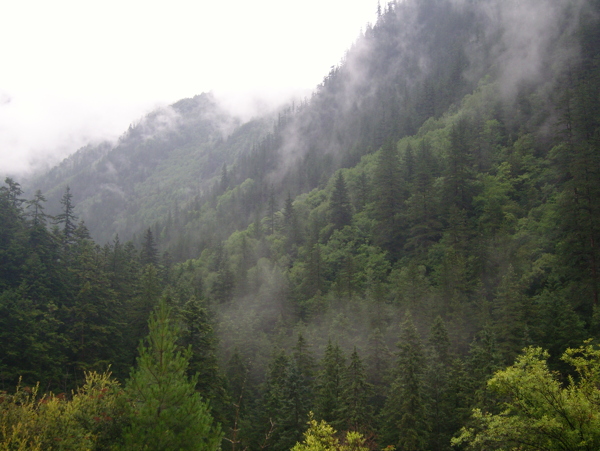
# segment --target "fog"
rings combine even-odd
[[[341,58],[366,24],[375,20],[377,1],[349,2],[331,0],[325,3],[311,0],[300,6],[267,0],[255,2],[199,3],[190,1],[173,1],[165,8],[162,4],[135,0],[124,2],[110,0],[95,5],[65,0],[50,3],[35,0],[27,2],[13,2],[4,8],[4,17],[8,18],[0,29],[0,50],[3,56],[3,70],[0,79],[0,175],[24,175],[33,170],[53,165],[85,144],[114,139],[151,110],[210,90],[230,109],[246,118],[284,102],[290,96],[300,97],[309,93]]]

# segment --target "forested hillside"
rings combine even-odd
[[[42,449],[216,449],[220,436],[222,449],[314,450],[597,449],[600,445],[600,354],[595,343],[600,331],[600,2],[594,0],[497,1],[408,0],[387,4],[308,99],[246,123],[221,110],[210,94],[183,100],[131,127],[118,143],[85,148],[24,189],[10,178],[0,192],[0,384],[9,394],[0,399],[0,440]],[[31,389],[38,381],[47,398],[36,398]],[[56,445],[69,428],[73,443]]]

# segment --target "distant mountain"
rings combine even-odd
[[[58,201],[67,184],[71,187],[78,215],[85,220],[94,238],[103,243],[118,234],[127,240],[149,227],[154,227],[163,249],[173,244],[163,230],[167,222],[177,220],[182,233],[187,222],[198,219],[198,214],[186,215],[185,211],[199,211],[209,200],[216,207],[217,196],[251,179],[251,192],[240,193],[244,216],[224,224],[213,223],[206,231],[203,240],[224,239],[234,230],[242,228],[266,211],[269,190],[273,188],[280,206],[289,192],[292,197],[323,185],[339,167],[352,167],[387,141],[415,134],[427,119],[441,117],[486,77],[499,83],[503,95],[496,99],[497,116],[511,135],[531,126],[543,131],[543,124],[553,116],[549,94],[567,66],[578,60],[579,48],[572,35],[585,2],[548,0],[539,5],[483,0],[473,1],[425,0],[390,3],[380,11],[376,25],[368,27],[349,49],[342,63],[327,74],[310,99],[285,107],[274,117],[262,117],[243,124],[219,107],[212,95],[204,94],[155,111],[127,131],[116,145],[86,146],[45,175],[29,184],[28,189],[42,189],[48,198],[51,211],[58,211]],[[531,94],[538,92],[536,105],[531,104]]]
[[[49,210],[55,212],[60,209],[59,201],[67,185],[71,188],[79,217],[84,220],[96,240],[104,242],[119,234],[128,240],[141,224],[151,223],[164,215],[173,203],[205,190],[224,163],[230,163],[244,147],[260,138],[267,130],[265,122],[258,119],[240,127],[240,121],[219,107],[211,94],[203,94],[154,111],[135,124],[131,125],[116,144],[106,143],[82,148],[46,174],[29,183],[27,187],[43,190],[48,200]]]

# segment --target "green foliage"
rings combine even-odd
[[[207,404],[195,390],[197,377],[188,378],[187,371],[191,352],[190,348],[183,350],[177,346],[178,330],[169,308],[163,300],[152,314],[149,321],[149,334],[145,342],[140,345],[137,365],[126,384],[126,391],[132,400],[130,424],[125,431],[123,449],[131,450],[136,449],[159,450],[170,449],[193,450],[215,450],[219,448],[221,436],[220,427],[214,425]]]
[[[531,347],[526,349],[513,365],[496,373],[487,384],[495,397],[500,411],[496,413],[475,410],[473,415],[474,427],[463,428],[460,435],[452,441],[455,445],[464,444],[470,449],[571,450],[594,450],[600,448],[600,430],[598,401],[600,397],[600,352],[590,342],[578,348],[569,348],[561,358],[576,371],[576,376],[569,376],[564,386],[556,374],[549,370],[547,363],[548,353],[540,348]]]
[[[124,394],[119,384],[106,373],[102,374],[91,372],[86,374],[85,384],[69,397],[64,394],[39,396],[39,385],[33,388],[18,386],[16,393],[9,395],[3,392],[0,396],[0,450],[98,450],[111,449],[120,442],[125,420],[126,402]]]
[[[341,444],[336,435],[335,429],[322,419],[319,423],[313,418],[311,413],[311,417],[308,423],[309,427],[304,436],[304,441],[295,445],[291,451],[367,451],[364,438],[359,432],[347,432],[345,439]]]
[[[399,351],[395,371],[395,378],[381,416],[382,426],[382,444],[396,446],[401,449],[420,450],[426,449],[428,434],[428,426],[423,395],[423,376],[425,365],[421,341],[412,320],[412,316],[408,314],[402,326],[402,330],[398,344]]]
[[[334,185],[329,202],[330,216],[330,220],[336,230],[350,224],[352,219],[352,208],[345,180],[342,172],[339,171],[334,183]]]

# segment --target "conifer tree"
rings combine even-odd
[[[382,424],[381,433],[383,445],[393,445],[400,449],[419,451],[427,449],[428,431],[425,404],[423,398],[423,386],[424,358],[422,344],[411,317],[409,313],[402,326],[400,338],[395,380],[391,387],[389,396],[382,412]]]
[[[343,381],[342,396],[342,405],[340,413],[342,420],[345,425],[345,429],[366,433],[372,428],[373,424],[372,408],[369,404],[373,387],[368,383],[365,368],[355,347],[350,357],[350,362],[346,370]]]
[[[289,413],[290,401],[286,388],[290,375],[290,360],[283,350],[279,350],[273,356],[269,366],[262,404],[263,413],[260,416],[260,423],[261,435],[268,438],[264,441],[269,449],[283,451],[289,448],[288,440],[286,436],[290,421]]]
[[[46,198],[42,194],[41,190],[37,190],[35,194],[34,199],[26,202],[29,213],[30,218],[31,216],[32,226],[35,227],[42,226],[46,226],[48,216],[44,212],[44,203],[46,202]]]
[[[196,388],[201,395],[210,402],[216,417],[222,419],[224,412],[224,406],[227,400],[227,396],[224,387],[224,382],[219,370],[216,352],[217,340],[209,313],[199,300],[192,296],[184,305],[180,313],[182,322],[181,343],[184,348],[189,348],[191,352],[188,369],[188,376],[195,376],[197,380]]]
[[[376,243],[389,252],[393,258],[397,258],[401,249],[401,220],[400,216],[404,200],[399,159],[395,142],[389,141],[381,148],[374,173],[373,186],[374,193],[373,216],[377,221],[376,237]]]
[[[158,252],[153,232],[152,232],[151,228],[148,228],[145,233],[140,254],[140,259],[142,266],[153,265],[158,269]]]
[[[197,381],[195,377],[188,378],[187,373],[191,352],[190,348],[183,350],[177,345],[178,330],[169,308],[163,300],[152,314],[149,321],[149,335],[140,346],[137,364],[126,384],[126,391],[132,399],[132,410],[129,427],[125,431],[123,449],[132,450],[216,450],[220,448],[221,433],[220,427],[215,425],[211,416],[208,405],[195,389]]]
[[[335,229],[339,229],[351,223],[352,217],[352,209],[345,180],[342,171],[339,171],[335,179],[334,186],[329,203],[329,208],[330,220]]]
[[[318,388],[316,400],[316,413],[317,417],[326,421],[335,426],[343,426],[341,411],[343,403],[343,382],[345,370],[345,358],[342,351],[337,343],[333,345],[330,340],[326,348],[325,353],[321,362],[321,371],[318,378]]]
[[[72,200],[73,196],[68,185],[67,185],[65,192],[60,202],[63,207],[63,212],[55,217],[55,223],[59,224],[63,224],[63,243],[66,245],[72,243],[74,232],[76,228],[76,222],[77,218],[74,213],[74,205]]]
[[[455,413],[452,408],[451,394],[449,389],[451,365],[451,359],[449,351],[450,345],[447,331],[443,319],[437,316],[431,328],[428,343],[427,368],[424,377],[424,392],[427,403],[428,423],[430,428],[429,443],[429,449],[433,451],[449,450],[451,437],[453,432],[454,418]]]

